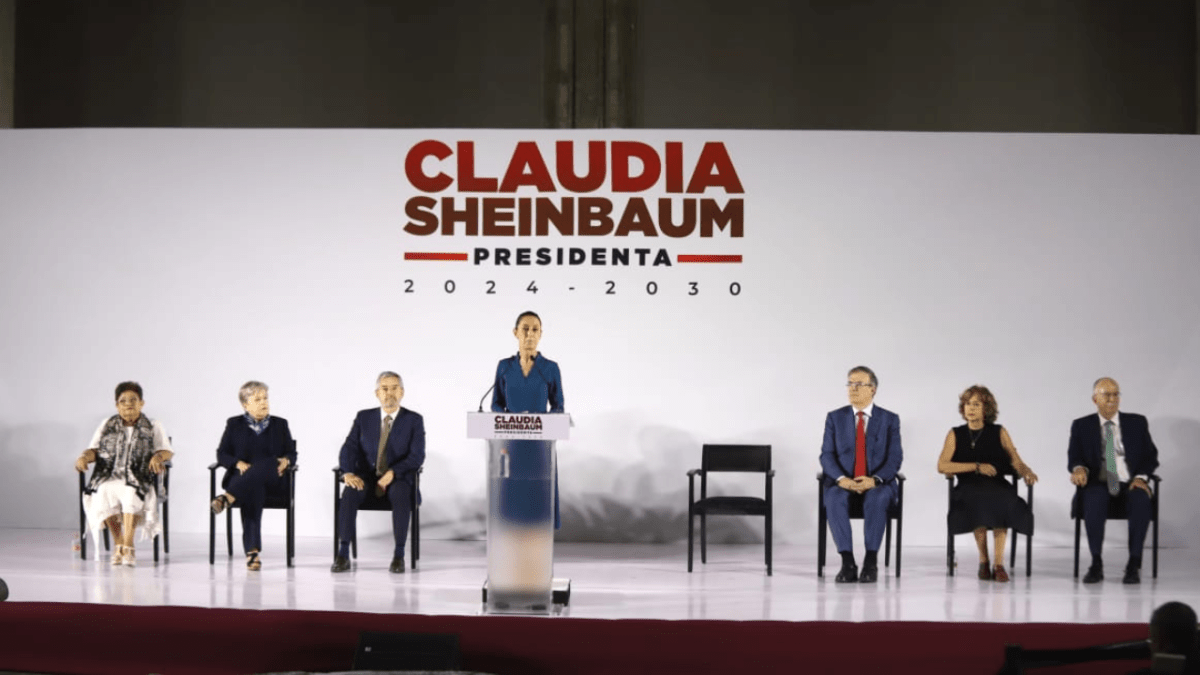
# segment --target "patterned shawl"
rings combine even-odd
[[[157,477],[149,467],[150,460],[155,451],[153,426],[144,414],[134,423],[133,441],[131,445],[126,445],[126,435],[124,423],[119,415],[115,415],[106,422],[97,451],[96,466],[85,492],[92,495],[99,485],[116,476],[123,476],[127,485],[135,489],[139,499],[145,499],[148,490],[157,488],[159,501],[166,500]]]

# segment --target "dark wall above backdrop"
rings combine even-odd
[[[246,3],[193,0],[123,1],[16,0],[14,118],[17,127],[118,126],[269,127],[452,127],[529,128],[564,126],[1166,133],[1195,133],[1197,124],[1197,0],[940,0],[835,2],[831,0],[534,0],[318,1],[258,0]]]

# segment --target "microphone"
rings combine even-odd
[[[487,397],[495,388],[495,382],[485,393],[481,398],[478,409],[478,412],[483,413],[483,402]]]

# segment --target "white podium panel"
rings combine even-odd
[[[488,499],[487,538],[488,572],[485,594],[487,613],[550,613],[552,605],[553,555],[556,494],[556,464],[555,441],[569,438],[570,417],[566,414],[500,413],[468,413],[468,437],[484,439],[488,445],[487,479]]]

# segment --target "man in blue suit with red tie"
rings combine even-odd
[[[415,474],[425,459],[425,436],[422,415],[399,406],[404,393],[402,380],[397,373],[386,371],[378,375],[375,393],[382,406],[359,412],[341,449],[339,464],[345,485],[338,508],[337,523],[339,546],[331,571],[335,573],[349,571],[349,545],[354,537],[358,510],[367,502],[385,500],[390,504],[393,516],[394,554],[389,570],[393,573],[404,573],[404,552],[411,509],[410,504]]]
[[[820,462],[825,476],[824,497],[828,522],[838,551],[842,558],[842,566],[836,578],[837,583],[872,583],[877,581],[877,553],[884,535],[888,509],[897,499],[896,478],[903,460],[899,416],[872,403],[879,384],[875,373],[867,366],[857,366],[849,371],[847,385],[850,404],[827,414]],[[853,494],[863,498],[865,555],[861,575],[854,557],[848,505]]]
[[[1110,500],[1122,500],[1125,504],[1129,530],[1128,543],[1129,556],[1123,580],[1127,584],[1140,584],[1140,570],[1143,548],[1152,510],[1149,476],[1158,468],[1158,452],[1150,434],[1146,417],[1135,413],[1119,412],[1120,398],[1119,386],[1115,380],[1105,377],[1095,381],[1092,398],[1099,412],[1074,420],[1071,428],[1068,451],[1068,466],[1073,484],[1083,488],[1080,498],[1092,562],[1083,580],[1086,585],[1103,581],[1102,549]]]

